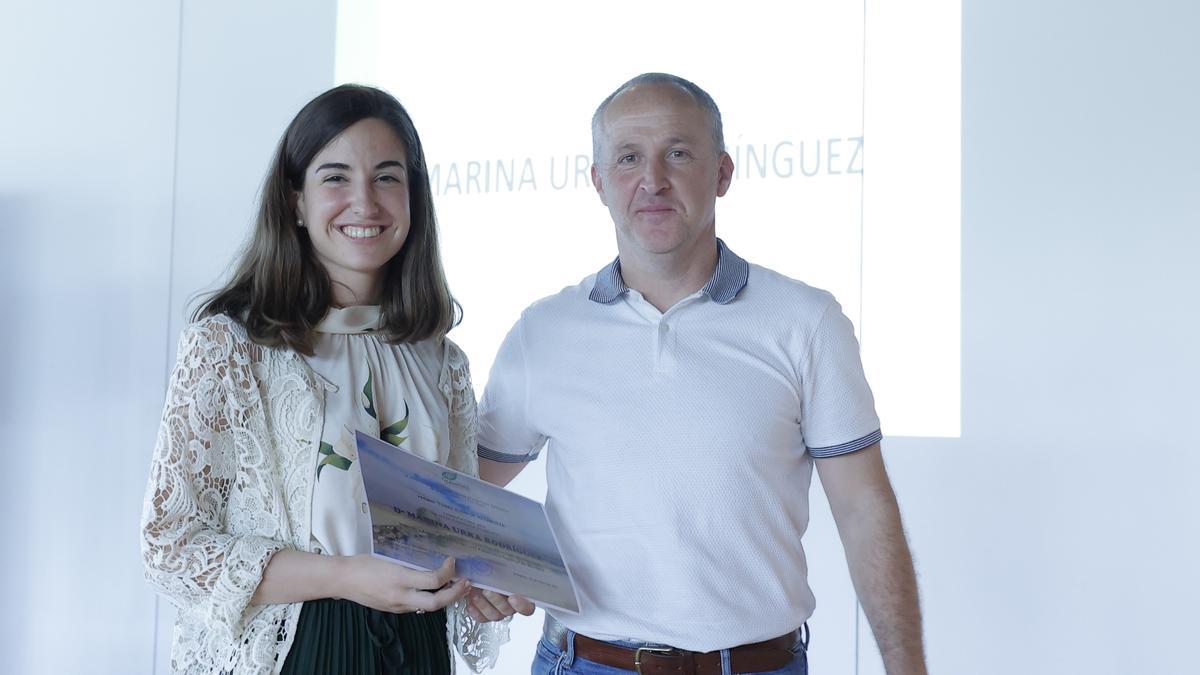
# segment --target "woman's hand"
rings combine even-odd
[[[368,607],[394,613],[438,610],[464,597],[471,587],[466,578],[453,582],[454,560],[449,557],[439,569],[430,572],[413,570],[371,555],[333,556],[282,549],[271,558],[252,600],[253,604],[280,604],[327,598],[344,598]]]
[[[345,581],[345,598],[378,610],[395,613],[436,611],[452,604],[467,594],[471,587],[466,578],[453,581],[454,571],[454,559],[448,558],[439,569],[431,572],[413,570],[369,555],[359,555],[346,558],[348,572]]]
[[[533,614],[535,607],[530,601],[519,595],[506,596],[500,593],[475,588],[471,588],[468,597],[467,612],[474,620],[482,622],[497,621],[517,613],[528,616]]]

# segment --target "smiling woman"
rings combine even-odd
[[[379,295],[383,268],[404,244],[410,228],[409,197],[404,145],[388,125],[378,118],[368,118],[355,123],[329,143],[312,161],[313,168],[305,172],[303,188],[297,197],[298,224],[306,228],[316,257],[330,276],[335,306],[344,306],[374,302]]]
[[[317,97],[300,111],[284,133],[267,176],[252,239],[238,263],[233,278],[198,310],[195,317],[223,314],[239,318],[252,338],[263,345],[286,346],[305,354],[311,353],[316,326],[331,305],[368,303],[380,305],[383,332],[398,341],[415,341],[443,335],[457,322],[459,309],[447,286],[441,262],[429,176],[421,141],[407,112],[392,96],[376,88],[343,84]],[[341,254],[323,258],[343,248],[323,245],[370,232],[359,229],[346,232],[344,226],[384,226],[387,237],[399,250],[382,256],[391,246],[376,246],[380,241],[368,237],[373,255],[349,257],[350,270],[341,268]]]
[[[347,85],[325,92],[303,108],[285,131],[266,179],[253,236],[227,285],[204,302],[181,337],[153,459],[142,517],[142,552],[148,580],[180,609],[171,666],[179,673],[450,673],[452,643],[472,668],[490,665],[507,634],[506,625],[473,621],[462,602],[471,587],[448,558],[436,572],[418,572],[372,557],[371,521],[353,436],[356,430],[390,441],[404,451],[476,476],[475,399],[465,355],[445,336],[457,319],[458,307],[447,287],[437,246],[436,224],[422,145],[408,114],[392,96],[375,88]]]

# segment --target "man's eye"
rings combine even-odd
[[[618,164],[628,164],[633,163],[636,159],[636,154],[625,154],[627,155],[620,156],[617,161]]]
[[[683,159],[688,157],[687,152],[682,150],[674,150],[669,153],[669,158],[676,159]]]

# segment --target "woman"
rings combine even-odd
[[[459,316],[441,267],[432,197],[421,143],[408,115],[394,97],[374,88],[346,84],[320,95],[301,110],[284,133],[265,182],[255,230],[230,282],[206,300],[182,334],[154,455],[142,520],[142,553],[149,581],[180,608],[172,657],[174,670],[189,673],[447,673],[451,667],[447,633],[473,669],[494,664],[496,647],[508,637],[506,625],[477,623],[463,610],[468,581],[453,579],[453,560],[435,572],[416,572],[371,556],[371,527],[354,441],[356,429],[391,442],[408,451],[473,475],[477,473],[474,437],[475,401],[465,355],[445,336]]]

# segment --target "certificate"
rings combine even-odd
[[[474,586],[507,594],[519,594],[542,606],[573,613],[579,612],[578,596],[542,504],[479,479],[420,458],[376,438],[356,432],[356,442],[372,524],[374,554],[420,570],[436,570],[449,555],[456,559],[456,575],[468,578]]]

